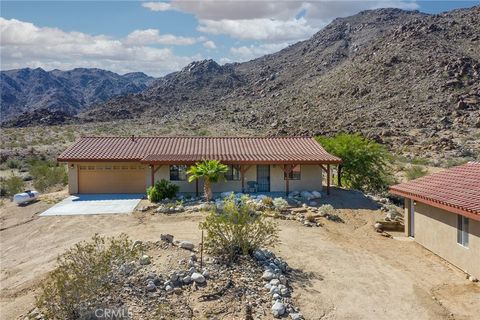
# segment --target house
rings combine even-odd
[[[186,172],[189,166],[206,159],[216,159],[229,166],[224,180],[213,185],[213,192],[233,191],[238,192],[288,192],[298,190],[322,190],[323,171],[327,176],[327,191],[329,191],[331,165],[340,164],[340,159],[327,153],[313,138],[302,137],[132,137],[82,137],[60,155],[56,160],[68,163],[69,194],[86,193],[144,193],[147,187],[162,179],[168,180],[180,186],[180,192],[198,194],[203,188],[202,181],[188,182]]]
[[[480,278],[480,163],[470,163],[459,166],[391,187],[390,192],[405,198],[405,217],[406,235],[415,239],[418,243],[474,277]]]

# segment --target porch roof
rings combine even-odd
[[[75,144],[64,151],[56,160],[64,162],[71,161],[138,161],[151,164],[188,164],[207,159],[215,159],[225,163],[238,164],[339,164],[342,160],[326,152],[313,138],[307,137],[133,137],[94,137],[90,136],[79,139]]]

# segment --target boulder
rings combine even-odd
[[[160,238],[161,238],[162,241],[166,241],[167,242],[172,243],[174,239],[174,236],[170,234],[161,234]]]
[[[143,255],[141,256],[139,261],[140,265],[147,265],[151,263],[150,258],[148,255]]]
[[[271,270],[265,270],[262,276],[262,279],[268,281],[272,280],[272,279],[276,278],[276,277],[275,273]]]
[[[179,247],[187,250],[193,250],[194,248],[194,244],[188,241],[181,241],[179,245]]]
[[[289,314],[291,319],[292,320],[302,320],[303,318],[302,314],[300,313],[291,313]]]
[[[204,276],[202,274],[195,272],[191,275],[191,280],[195,282],[196,283],[201,284],[205,282],[206,281]]]
[[[283,303],[279,301],[276,301],[273,305],[271,309],[274,317],[280,317],[285,314],[285,307]]]
[[[152,282],[154,281],[149,281],[146,287],[146,289],[149,293],[150,292],[156,291],[156,287],[154,283]]]
[[[314,199],[318,199],[322,197],[322,196],[321,192],[317,191],[312,191],[311,194],[313,195]]]

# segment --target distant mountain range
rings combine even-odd
[[[73,115],[93,104],[107,101],[116,96],[141,92],[154,82],[154,78],[138,72],[121,75],[109,71],[92,68],[78,68],[67,71],[53,70],[48,72],[40,68],[33,69],[25,68],[0,72],[1,96],[1,109],[2,121],[8,120],[17,116],[22,113],[41,110],[49,112],[58,112]]]
[[[331,134],[338,132],[358,132],[400,150],[413,150],[417,154],[422,154],[454,152],[458,155],[476,154],[480,148],[480,6],[433,15],[397,9],[381,9],[365,11],[350,17],[336,19],[308,40],[297,43],[277,52],[248,62],[220,65],[211,60],[193,62],[180,71],[170,74],[155,81],[144,75],[134,88],[139,93],[124,95],[113,84],[105,95],[101,89],[85,89],[85,81],[78,80],[70,84],[64,91],[89,92],[81,97],[89,96],[65,110],[59,108],[62,100],[53,94],[45,95],[48,90],[34,90],[35,85],[45,89],[50,81],[39,76],[29,91],[37,94],[37,107],[62,110],[65,114],[39,112],[12,118],[6,125],[13,126],[104,121],[119,119],[145,118],[145,122],[154,121],[156,126],[183,125],[190,128],[226,127],[240,133],[248,130],[259,135],[298,135]],[[14,101],[24,96],[12,93],[5,97]],[[126,81],[121,88],[132,88],[131,82]],[[2,72],[2,88],[6,81]],[[13,115],[26,109],[19,108]],[[96,88],[109,87],[100,85]]]

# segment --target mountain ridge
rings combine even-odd
[[[49,71],[39,68],[23,68],[21,69],[6,70],[0,72],[0,78],[2,90],[1,95],[1,106],[2,122],[17,117],[20,113],[42,110],[50,112],[59,112],[69,116],[76,114],[81,110],[93,104],[106,101],[115,96],[141,92],[154,82],[155,78],[148,76],[142,72],[129,73],[122,75],[106,70],[95,68],[78,68],[64,71],[56,69]]]
[[[105,102],[94,104],[77,115],[64,120],[70,123],[91,123],[100,119],[117,120],[140,119],[157,127],[176,126],[187,132],[208,128],[235,133],[255,132],[261,135],[329,135],[339,132],[358,132],[398,150],[407,150],[417,154],[474,155],[479,151],[480,104],[480,7],[467,8],[434,15],[397,9],[380,9],[364,11],[350,17],[338,18],[307,40],[299,42],[277,52],[247,62],[221,65],[212,60],[192,62],[181,70],[160,78],[142,92],[113,98]]]

